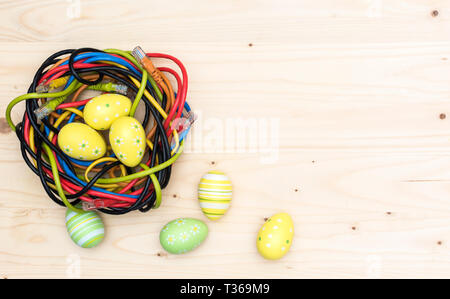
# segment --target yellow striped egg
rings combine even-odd
[[[232,184],[228,177],[223,173],[219,171],[210,171],[201,178],[198,188],[198,199],[203,213],[211,220],[216,220],[222,217],[226,212],[230,206],[232,195]]]

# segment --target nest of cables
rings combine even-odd
[[[145,53],[139,46],[132,51],[124,51],[116,49],[99,50],[91,48],[69,49],[56,52],[45,60],[35,74],[27,93],[16,98],[7,106],[6,117],[8,123],[19,139],[22,156],[29,168],[39,177],[45,191],[54,202],[77,212],[94,209],[107,214],[123,214],[136,210],[143,212],[159,207],[162,197],[161,192],[169,183],[172,165],[182,153],[184,141],[195,118],[186,100],[188,81],[186,69],[178,59],[170,55],[158,53]],[[131,105],[126,117],[130,117],[138,121],[144,132],[144,145],[139,164],[132,167],[123,161],[124,155],[115,151],[111,143],[105,142],[106,147],[102,156],[93,160],[72,155],[64,150],[58,141],[59,135],[65,126],[80,123],[86,125],[84,109],[96,97],[85,97],[94,91],[99,94],[118,94],[130,99]],[[25,111],[20,122],[15,125],[11,118],[11,112],[14,106],[25,101]],[[181,74],[169,67],[157,67],[152,63],[152,58],[169,59],[177,65]],[[109,133],[105,130],[99,133],[104,135]]]

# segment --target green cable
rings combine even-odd
[[[131,55],[124,51],[116,49],[106,49],[105,52],[110,53],[117,54],[125,57],[129,59],[133,58],[132,62],[136,65],[140,67],[139,68],[142,72],[142,78],[140,86],[138,91],[132,104],[129,115],[133,117],[140,101],[145,90],[148,77],[147,73]]]
[[[175,162],[179,157],[183,150],[184,146],[184,139],[180,144],[179,151],[178,149],[177,153],[168,160],[163,163],[160,164],[146,170],[136,173],[130,175],[112,178],[101,178],[97,180],[98,183],[102,183],[109,184],[122,182],[132,180],[138,178],[144,177],[159,171],[167,167]],[[147,167],[148,168],[146,164],[141,163],[140,166],[143,168]]]
[[[160,185],[158,180],[154,174],[151,174],[150,177],[151,178],[154,185],[154,190],[156,194],[156,200],[154,205],[153,208],[156,209],[160,206],[162,199],[162,194]]]
[[[120,55],[128,59],[139,68],[142,73],[142,78],[140,86],[138,91],[133,102],[129,115],[133,117],[141,99],[146,87],[147,81],[149,81],[156,93],[161,102],[163,98],[161,91],[154,80],[151,76],[149,77],[147,72],[133,56],[128,52],[116,49],[105,49],[104,52]]]
[[[148,75],[146,71],[144,71],[142,75],[142,78],[140,86],[137,94],[136,95],[135,100],[134,100],[130,110],[130,114],[129,115],[133,117],[141,99],[144,93],[146,86]]]
[[[78,81],[74,80],[66,89],[60,92],[50,93],[32,93],[24,94],[18,97],[17,97],[8,104],[5,114],[6,118],[8,124],[14,132],[16,128],[12,121],[11,116],[11,112],[14,106],[18,104],[19,102],[30,99],[37,98],[51,98],[62,97],[69,94],[82,85]]]
[[[131,55],[131,51],[124,51],[117,49],[105,49],[104,52],[116,54],[120,55],[126,58],[132,62],[142,73],[146,72],[137,60]],[[155,80],[150,76],[148,79],[149,80],[152,87],[156,93],[160,101],[162,101],[163,97],[163,96]]]
[[[56,161],[53,155],[52,151],[48,146],[47,144],[43,143],[42,144],[42,145],[47,154],[49,161],[51,165],[53,175],[56,188],[60,197],[66,206],[67,207],[73,211],[79,213],[84,213],[84,210],[76,208],[77,207],[72,206],[70,202],[67,199],[61,185],[58,168],[57,167]]]
[[[150,177],[154,186],[154,190],[156,195],[156,200],[153,207],[155,209],[159,207],[161,203],[162,197],[161,188],[158,180],[154,173],[152,173],[151,175],[150,173]],[[143,164],[141,164],[142,168],[146,170],[151,170],[147,165]]]

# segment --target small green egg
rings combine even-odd
[[[163,248],[168,252],[174,254],[179,254],[188,252],[199,246],[206,238],[208,234],[208,228],[206,224],[200,220],[189,218],[178,218],[166,224],[162,229],[160,233],[160,242]]]

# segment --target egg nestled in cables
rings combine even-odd
[[[91,127],[97,130],[105,130],[110,128],[113,122],[117,119],[122,116],[126,116],[129,114],[132,104],[129,98],[123,95],[110,93],[112,94],[103,94],[93,98],[87,103],[83,111],[84,119],[87,124]]]
[[[145,152],[146,144],[146,138],[144,129],[139,121],[132,117],[126,116],[122,116],[112,123],[109,133],[109,140],[113,151],[118,159],[125,165],[129,167],[136,167],[141,161]]]
[[[96,131],[87,125],[82,123],[74,122],[66,124],[62,127],[58,135],[58,144],[61,150],[67,155],[75,159],[88,161],[100,158],[106,153],[106,144],[102,136]]]

